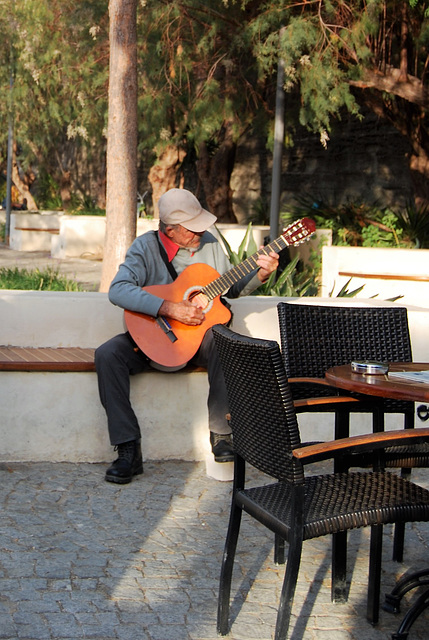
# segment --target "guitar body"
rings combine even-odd
[[[171,331],[167,332],[158,318],[135,312],[125,310],[124,315],[125,324],[133,339],[142,351],[151,360],[162,366],[176,368],[183,366],[194,356],[201,344],[207,330],[216,324],[225,324],[231,319],[231,313],[221,301],[219,296],[208,302],[207,308],[203,310],[205,314],[205,320],[201,325],[195,326],[187,325],[175,320],[166,318]],[[179,302],[188,300],[199,292],[201,288],[209,284],[219,276],[218,272],[210,266],[203,264],[194,264],[186,268],[173,283],[165,285],[154,285],[143,287],[145,291],[164,299],[174,302]]]
[[[225,273],[221,276],[213,267],[200,263],[191,265],[184,270],[173,283],[166,285],[155,285],[143,287],[143,290],[172,302],[193,301],[193,297],[198,297],[198,306],[202,308],[206,318],[201,325],[196,326],[186,325],[178,321],[162,317],[154,317],[126,310],[124,318],[128,331],[141,350],[155,363],[163,367],[175,369],[183,367],[196,353],[208,329],[217,324],[225,324],[231,319],[231,313],[220,300],[221,293],[229,290],[231,286],[258,268],[258,257],[263,254],[268,255],[273,251],[278,252],[293,244],[298,244],[308,239],[316,229],[314,221],[308,218],[303,218],[287,226],[280,237]]]

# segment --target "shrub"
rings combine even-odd
[[[68,279],[64,276],[59,275],[58,271],[51,268],[47,268],[43,270],[36,269],[32,270],[13,268],[13,269],[4,267],[0,269],[0,289],[27,290],[72,291],[78,291],[82,290],[78,283]]]
[[[317,267],[313,263],[304,265],[302,261],[297,256],[283,268],[271,274],[268,280],[254,291],[252,295],[294,297],[307,296],[313,296],[317,295],[318,289],[317,277],[320,270],[320,259],[314,251],[314,259],[317,263]],[[221,240],[224,245],[231,264],[235,266],[239,264],[259,250],[254,239],[252,229],[252,223],[249,223],[244,237],[239,247],[237,253],[233,251],[226,239],[219,230],[217,230]]]
[[[397,211],[374,204],[347,202],[337,206],[325,202],[320,198],[309,196],[302,196],[296,200],[297,204],[282,213],[282,219],[286,224],[300,217],[309,216],[314,219],[318,228],[332,229],[332,241],[335,246],[393,247],[400,248],[429,248],[429,207],[417,208],[413,205],[407,205],[406,211]]]

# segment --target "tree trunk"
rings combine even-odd
[[[152,166],[149,172],[148,178],[152,188],[152,196],[154,212],[155,217],[158,217],[158,212],[157,203],[162,194],[171,188],[182,186],[177,184],[177,174],[186,155],[186,150],[170,146],[162,154],[154,166]]]
[[[60,196],[63,208],[66,212],[70,208],[71,204],[71,171],[62,171],[60,177],[59,184],[60,192]]]
[[[107,154],[106,219],[106,231],[102,272],[101,276],[100,291],[107,291],[116,272],[136,234],[137,180],[137,37],[136,22],[137,0],[109,0],[110,29],[109,33],[110,49]]]
[[[220,142],[218,147],[214,153],[210,153],[206,144],[202,143],[199,148],[197,164],[197,170],[198,176],[203,186],[208,209],[217,217],[219,222],[228,223],[235,223],[237,220],[233,212],[232,201],[232,192],[230,188],[230,180],[234,164],[236,149],[236,144],[233,140],[232,133],[229,126],[226,124],[219,138]]]
[[[403,0],[402,4],[401,19],[401,29],[400,52],[400,73],[398,81],[403,83],[407,82],[408,78],[408,17],[407,2]]]
[[[29,185],[25,182],[20,177],[16,160],[15,152],[15,148],[13,149],[12,166],[12,171],[11,178],[13,183],[17,189],[23,201],[25,198],[27,205],[27,210],[37,211],[38,209],[37,205],[29,189]]]

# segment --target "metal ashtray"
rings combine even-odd
[[[352,361],[351,366],[352,372],[367,375],[382,375],[387,373],[389,368],[387,363],[375,361]]]

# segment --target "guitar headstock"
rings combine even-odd
[[[316,231],[316,223],[311,219],[306,217],[296,221],[289,225],[283,230],[282,237],[288,245],[296,245],[301,243],[310,238],[312,234]]]

